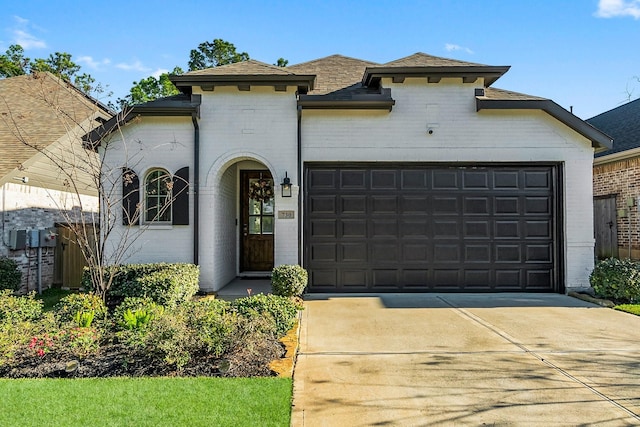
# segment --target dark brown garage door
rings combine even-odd
[[[414,166],[410,167],[358,165],[354,166],[312,164],[305,167],[305,265],[310,273],[310,291],[315,292],[447,292],[559,291],[557,232],[557,168],[553,166],[524,165],[502,166]]]

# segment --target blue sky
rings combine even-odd
[[[202,42],[220,38],[231,42],[254,59],[271,63],[284,56],[291,65],[336,53],[382,63],[418,52],[489,65],[511,65],[511,70],[495,83],[496,87],[550,98],[584,119],[608,110],[640,95],[640,85],[634,77],[640,75],[640,0],[434,0],[428,1],[408,0],[246,1],[194,0],[144,2],[119,0],[83,2],[63,0],[0,0],[0,51],[4,52],[10,44],[21,44],[30,58],[45,57],[57,51],[70,53],[83,70],[114,92],[113,99],[126,95],[134,81],[180,66],[186,70],[190,50]]]

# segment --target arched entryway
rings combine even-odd
[[[240,169],[239,191],[240,197],[239,203],[240,213],[240,237],[239,270],[241,274],[269,272],[273,269],[274,263],[275,200],[274,182],[271,174],[268,170]]]

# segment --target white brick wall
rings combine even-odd
[[[120,176],[120,168],[125,164],[139,175],[141,186],[146,172],[153,168],[163,168],[172,173],[185,166],[189,166],[189,181],[193,183],[193,154],[194,128],[190,117],[139,117],[112,135],[106,157],[105,169],[110,175],[110,181],[114,183],[114,197],[117,201],[111,209],[118,215],[114,232],[110,238],[111,254],[115,253],[117,247],[128,246],[125,255],[117,261],[124,263],[179,262],[193,262],[193,193],[190,189],[190,226],[136,226],[130,227],[122,225],[121,209],[122,186]],[[115,259],[112,254],[109,259]]]

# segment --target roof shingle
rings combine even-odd
[[[609,150],[596,154],[595,158],[629,150],[640,147],[640,98],[630,102],[586,120],[590,124],[613,137],[614,141],[613,148]]]
[[[105,108],[69,84],[49,73],[37,73],[0,79],[0,178],[5,176],[14,169],[35,155],[38,151],[23,142],[43,148],[56,141],[99,110],[105,118],[109,116]]]
[[[365,70],[367,66],[374,66],[380,64],[336,54],[322,58],[294,65],[287,67],[288,70],[297,74],[303,74],[305,75],[316,74],[316,80],[314,90],[308,92],[312,95],[327,94],[353,85],[361,82]]]

